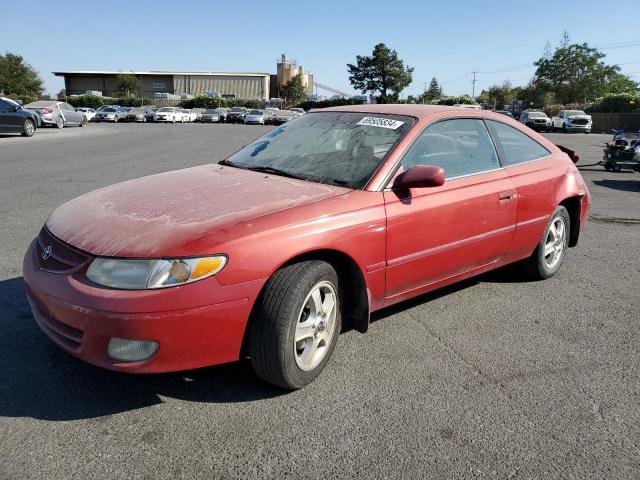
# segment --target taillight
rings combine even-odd
[[[48,114],[53,113],[53,110],[50,108],[44,108],[43,111],[44,114]]]

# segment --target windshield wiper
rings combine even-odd
[[[239,168],[244,168],[240,166],[229,160],[225,159],[218,162],[219,165],[228,166]]]
[[[307,180],[307,177],[300,175],[294,174],[274,167],[266,166],[257,166],[253,167],[244,167],[249,170],[259,172],[278,175],[296,179]]]

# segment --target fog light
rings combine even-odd
[[[159,346],[158,342],[146,340],[131,340],[116,338],[111,338],[108,347],[108,355],[112,358],[120,361],[133,362],[146,360],[155,354]]]

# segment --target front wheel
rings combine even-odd
[[[565,124],[563,124],[561,128],[561,129],[563,133],[567,133],[567,129]]]
[[[258,376],[266,381],[286,389],[299,389],[316,379],[320,374],[331,356],[341,329],[341,320],[339,280],[335,270],[329,263],[322,261],[306,261],[284,267],[275,273],[267,283],[257,303],[249,334],[249,353],[253,367]]]
[[[34,135],[35,131],[35,125],[33,121],[28,119],[26,120],[25,120],[21,134],[25,137],[31,137]]]
[[[540,280],[548,278],[554,275],[560,268],[566,252],[568,244],[570,229],[570,217],[568,212],[564,206],[560,205],[555,209],[538,245],[533,253],[524,263],[525,268],[530,275],[534,278]]]
[[[114,121],[114,123],[118,123],[119,119],[118,116],[115,116]]]
[[[83,117],[79,125],[79,127],[85,127],[87,125],[87,121],[86,117]]]

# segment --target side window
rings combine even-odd
[[[443,167],[447,179],[496,169],[500,166],[495,148],[483,121],[479,119],[451,119],[438,122],[426,128],[416,140],[402,160],[404,171],[415,165],[435,165]]]
[[[560,111],[558,115],[559,118],[563,118],[564,116],[564,111]]]
[[[548,156],[550,152],[536,141],[518,130],[508,125],[495,121],[490,120],[489,123],[495,134],[496,140],[500,145],[504,154],[501,162],[505,165],[512,165],[541,158]]]
[[[2,100],[0,100],[0,112],[9,112],[13,111],[13,108],[9,103]]]

